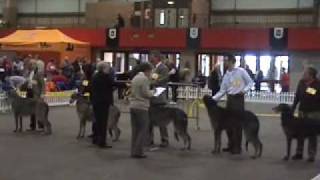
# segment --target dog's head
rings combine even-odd
[[[214,101],[210,95],[206,95],[203,97],[203,101],[206,107],[209,108],[207,107],[212,107],[217,106],[217,102],[215,100]]]
[[[279,104],[279,105],[271,109],[275,112],[278,113],[288,113],[292,112],[292,108],[287,104]]]

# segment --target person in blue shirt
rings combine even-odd
[[[228,147],[223,149],[223,151],[228,151],[234,154],[241,154],[242,129],[241,124],[241,120],[244,109],[244,96],[251,88],[255,84],[245,69],[239,67],[235,67],[236,60],[234,56],[230,55],[227,55],[224,60],[224,62],[227,68],[227,71],[223,78],[220,90],[213,97],[214,101],[218,101],[225,95],[227,95],[227,109],[233,112],[238,114],[239,119],[235,121],[234,128],[227,130],[228,139],[229,143],[228,142]]]

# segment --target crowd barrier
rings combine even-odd
[[[274,92],[256,91],[249,91],[245,96],[245,101],[248,102],[270,104],[280,104],[278,103],[292,104],[294,100],[295,93],[293,92],[288,92],[278,93]],[[211,95],[212,93],[210,89],[206,88],[202,88],[191,86],[181,86],[177,88],[178,95],[178,99],[184,99],[188,100],[193,99],[193,100],[197,99],[201,99],[204,95]],[[169,97],[172,97],[172,88],[169,88]],[[225,97],[221,99],[225,101]]]
[[[177,88],[177,94],[178,102],[175,106],[182,108],[186,112],[187,112],[190,119],[196,119],[196,128],[199,129],[199,116],[200,108],[205,108],[201,99],[205,95],[212,95],[211,90],[207,88],[201,88],[198,84],[184,83],[169,83],[168,94],[168,98],[171,99],[173,94],[172,91],[174,86],[178,87]],[[295,92],[280,93],[259,91],[249,91],[245,96],[245,101],[253,103],[276,104],[282,103],[293,104]],[[44,98],[47,103],[51,106],[61,106],[69,104],[70,96],[75,91],[71,90],[73,91],[53,92],[47,93]],[[6,94],[0,94],[0,112],[6,112],[10,111],[11,107]],[[122,104],[125,106],[120,105],[121,103],[119,105],[122,112],[128,112],[128,107],[126,103]],[[20,93],[21,96],[25,96],[25,93],[21,92]],[[225,97],[221,99],[225,101]]]
[[[71,91],[55,92],[49,92],[44,96],[44,100],[50,105],[48,106],[59,106],[68,105],[70,100],[70,96],[76,91],[72,90],[69,90]],[[0,93],[0,112],[4,113],[7,112],[11,110],[11,106],[6,94],[7,93]],[[26,93],[24,92],[18,92],[20,96],[25,97]]]

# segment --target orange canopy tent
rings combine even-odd
[[[90,45],[89,43],[76,40],[64,34],[60,31],[56,29],[50,30],[18,30],[4,38],[0,38],[1,50],[6,51],[21,51],[28,52],[37,51],[44,52],[42,51],[51,52],[58,52],[60,56],[60,60],[67,56],[70,59],[74,59],[77,57],[86,57],[86,59],[90,59],[91,55],[90,49]]]

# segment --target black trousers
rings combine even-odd
[[[231,152],[238,153],[242,152],[241,151],[242,137],[242,123],[244,116],[244,95],[239,95],[228,95],[227,98],[227,109],[235,113],[236,117],[238,117],[238,119],[232,119],[233,123],[232,127],[227,130],[227,134],[229,143],[228,144],[228,148],[230,148]]]
[[[93,140],[93,144],[96,144],[100,146],[103,146],[107,144],[106,138],[107,128],[108,119],[109,109],[110,104],[99,103],[95,103],[97,104],[93,104],[93,109],[95,117],[95,123],[93,124],[94,128]]]
[[[42,123],[40,122],[36,122],[36,119],[35,114],[32,114],[30,118],[30,129],[32,130],[36,130],[37,126],[38,123],[38,127],[41,129],[43,129],[44,128]],[[28,88],[26,92],[26,97],[29,98],[33,98],[34,96],[33,91],[32,89]]]
[[[317,136],[312,136],[308,138],[308,154],[309,158],[314,158],[316,156],[317,152]],[[320,113],[314,112],[316,113],[313,113],[299,112],[299,117],[301,118],[305,117],[313,119],[320,119]],[[306,139],[298,139],[297,141],[297,145],[296,154],[298,155],[302,155],[303,157],[304,147],[304,140]],[[308,119],[303,119],[306,121],[308,121]]]

